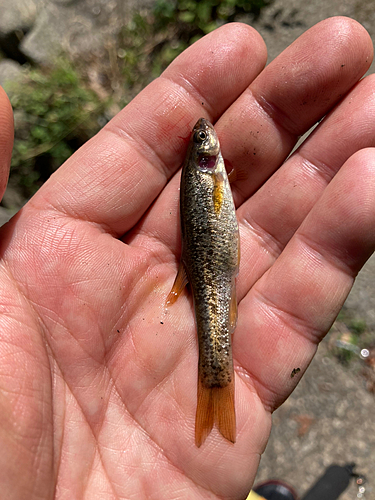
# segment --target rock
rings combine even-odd
[[[113,38],[130,18],[130,13],[135,9],[139,10],[152,4],[154,0],[131,1],[119,0],[50,0],[39,13],[34,23],[31,31],[27,33],[21,42],[20,49],[23,54],[33,61],[41,63],[53,63],[59,53],[64,52],[73,56],[86,57],[94,56],[101,57],[108,46],[113,42]]]
[[[59,5],[75,5],[81,2],[83,0],[51,0],[52,3]]]
[[[27,32],[32,29],[39,10],[43,4],[43,0],[14,0],[10,2],[7,0],[0,0],[0,49],[6,57],[14,60],[21,64],[33,61],[29,59],[19,50],[19,44]]]
[[[0,61],[0,85],[5,88],[5,91],[9,94],[11,91],[12,83],[20,78],[22,74],[22,66],[18,63],[10,59],[5,59]]]
[[[21,50],[26,56],[39,63],[50,63],[54,61],[57,55],[63,52],[74,55],[80,54],[83,57],[102,49],[104,41],[101,31],[96,28],[92,17],[79,12],[75,5],[63,6],[58,6],[51,3],[44,8],[40,13],[31,32],[26,35],[22,41],[20,46]]]
[[[75,56],[83,57],[93,55],[100,57],[108,44],[130,17],[131,11],[141,9],[152,4],[154,0],[143,0],[138,2],[121,0],[13,0],[10,4],[9,0],[0,0],[0,49],[5,53],[7,57],[15,60],[22,64],[29,62],[49,64],[53,63],[56,57],[62,52]]]
[[[15,213],[24,205],[26,201],[18,191],[19,190],[11,185],[8,185],[6,190],[1,201],[2,201],[3,209],[9,214],[9,218]]]
[[[13,215],[13,213],[6,209],[0,206],[0,226],[4,225]]]
[[[42,6],[44,2],[43,0],[12,0],[11,2],[8,0],[0,0],[0,10],[1,14],[0,19],[0,36],[5,36],[18,30],[23,31],[29,30],[34,24],[38,11]]]

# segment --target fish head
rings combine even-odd
[[[195,125],[193,129],[191,141],[192,154],[193,158],[193,163],[199,171],[206,173],[215,173],[217,163],[217,159],[220,152],[220,146],[218,138],[213,126],[209,121],[203,118],[200,118]]]

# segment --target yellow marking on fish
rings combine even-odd
[[[230,332],[233,333],[235,329],[237,323],[238,313],[238,305],[237,301],[236,288],[235,281],[233,281],[232,285],[231,294],[231,298],[229,312],[229,322]]]
[[[237,264],[238,268],[239,268],[241,256],[241,252],[240,237],[238,230],[235,236],[237,239],[238,245],[237,260]]]
[[[219,174],[214,174],[214,179],[213,200],[215,212],[215,213],[219,214],[223,203],[224,197],[224,178],[222,174],[218,173]]]

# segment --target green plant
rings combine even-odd
[[[22,80],[9,86],[8,90],[10,94],[15,116],[16,131],[11,169],[11,181],[20,187],[25,198],[31,196],[60,164],[68,158],[76,148],[97,132],[100,127],[98,120],[106,105],[90,87],[84,77],[75,69],[69,60],[61,58],[53,68],[41,68],[31,69],[25,73]]]
[[[359,336],[366,331],[367,326],[365,321],[361,319],[353,319],[348,325],[349,330],[350,330],[358,336]]]
[[[270,0],[205,0],[201,1],[187,0],[175,0],[173,3],[166,0],[157,0],[154,8],[155,26],[156,30],[162,29],[172,23],[176,23],[180,24],[179,28],[180,34],[191,38],[190,36],[192,32],[202,35],[206,34],[214,29],[221,23],[230,22],[235,20],[237,16],[245,14],[250,14],[254,17],[258,17],[262,7],[268,4]]]
[[[343,364],[347,366],[354,360],[358,358],[361,347],[371,344],[372,332],[369,330],[365,321],[357,317],[354,312],[344,307],[340,312],[329,334],[329,344],[331,353]]]
[[[129,89],[127,93],[131,97],[154,78],[158,76],[183,50],[203,36],[222,24],[236,20],[240,16],[249,15],[253,18],[258,17],[262,7],[269,4],[271,0],[177,0],[173,1],[163,0],[156,0],[152,11],[137,12],[120,33],[117,50],[117,61],[119,72],[125,80],[121,83]],[[121,104],[126,104],[126,100]]]

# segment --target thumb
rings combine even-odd
[[[13,143],[14,130],[13,121],[13,114],[10,102],[4,90],[0,86],[0,202],[4,194],[7,184],[9,173]]]

